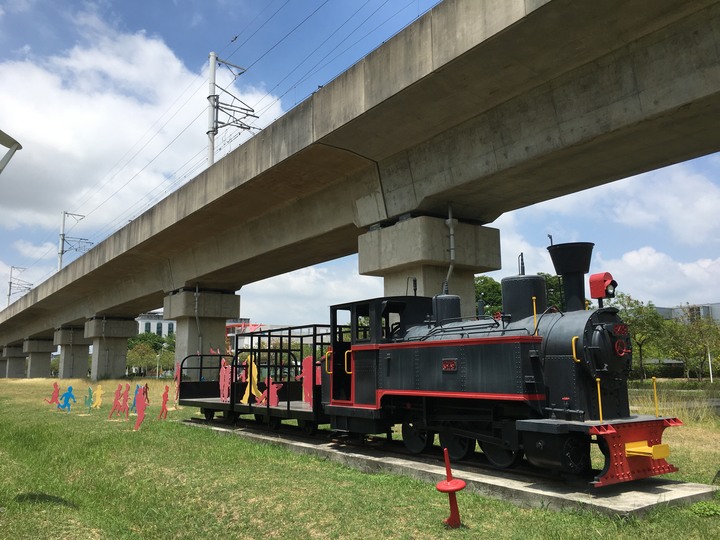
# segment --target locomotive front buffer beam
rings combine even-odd
[[[678,418],[647,416],[635,416],[628,419],[617,419],[604,422],[592,421],[558,421],[553,419],[531,420],[521,420],[517,422],[517,430],[523,433],[523,439],[542,440],[543,436],[550,439],[582,434],[589,439],[595,436],[595,441],[605,458],[604,466],[591,483],[595,488],[675,472],[679,469],[665,460],[670,454],[670,446],[661,442],[662,434],[667,427],[674,427],[683,425]],[[534,450],[526,446],[526,454],[530,458]]]

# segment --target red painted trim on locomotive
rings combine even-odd
[[[499,336],[495,337],[473,338],[450,340],[422,341],[414,341],[394,343],[352,345],[351,350],[372,350],[397,349],[437,347],[467,346],[518,343],[535,343],[540,344],[543,338],[538,336]]]
[[[473,399],[484,400],[525,401],[542,401],[546,399],[545,394],[517,394],[483,393],[450,392],[438,391],[406,390],[376,390],[376,400],[375,404],[362,404],[354,403],[354,380],[351,394],[352,400],[331,400],[329,404],[340,406],[351,406],[356,408],[373,409],[378,410],[380,408],[379,404],[384,396],[429,397]]]

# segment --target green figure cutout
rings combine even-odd
[[[88,408],[88,412],[90,412],[93,404],[93,394],[92,387],[88,387],[88,393],[85,397],[84,400],[85,406]]]

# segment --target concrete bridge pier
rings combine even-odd
[[[240,305],[240,297],[233,292],[212,291],[185,289],[172,292],[164,298],[164,318],[176,321],[176,342],[175,359],[177,363],[181,361],[187,356],[199,353],[210,354],[210,348],[226,351],[226,323],[228,319],[239,317]],[[193,379],[193,373],[186,371],[185,376]],[[195,367],[197,363],[186,364],[186,367]]]
[[[413,295],[412,277],[417,279],[417,294],[421,296],[431,296],[441,293],[443,284],[447,277],[451,259],[451,229],[444,219],[426,216],[421,216],[400,221],[389,227],[371,230],[358,238],[359,273],[365,275],[380,276],[384,278],[384,295]],[[462,317],[472,317],[476,315],[474,280],[475,273],[497,270],[501,268],[499,231],[492,228],[454,221],[452,231],[454,238],[454,266],[449,282],[449,292],[461,297]]]
[[[85,338],[84,333],[84,328],[67,327],[61,328],[55,330],[53,342],[55,346],[59,345],[61,349],[59,361],[59,379],[86,377],[88,367],[89,347],[92,343],[91,339]]]
[[[23,352],[27,354],[28,361],[27,368],[27,378],[50,377],[50,369],[51,353],[56,349],[52,340],[29,339],[24,341],[23,346]]]
[[[7,372],[7,365],[8,363],[6,358],[4,358],[0,357],[0,379],[2,378],[6,378]]]
[[[23,348],[19,346],[6,346],[3,350],[3,357],[5,357],[7,362],[5,374],[6,378],[26,378],[26,360],[27,354],[23,352]]]
[[[91,381],[124,377],[126,370],[126,359],[128,347],[127,339],[138,334],[137,322],[133,319],[107,319],[103,317],[97,317],[86,321],[84,329],[84,338],[92,338],[93,351],[91,365]]]

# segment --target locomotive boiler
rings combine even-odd
[[[235,348],[225,400],[216,399],[219,376],[213,379],[214,364],[206,361],[206,368],[184,368],[180,404],[200,406],[208,418],[220,410],[230,418],[249,413],[274,426],[291,417],[309,431],[321,424],[354,435],[388,433],[399,424],[404,445],[413,453],[429,451],[437,437],[455,461],[470,457],[478,445],[489,462],[497,468],[513,467],[523,459],[540,468],[587,479],[596,487],[677,471],[666,461],[670,448],[661,441],[664,428],[682,424],[677,418],[633,415],[629,411],[627,383],[633,354],[627,327],[614,307],[603,307],[603,300],[613,296],[616,283],[608,272],[590,276],[590,296],[598,301],[598,309],[586,310],[584,278],[589,269],[593,243],[558,244],[548,248],[558,274],[562,277],[566,311],[548,305],[544,277],[520,275],[502,280],[503,308],[496,316],[461,319],[460,298],[447,294],[429,297],[405,296],[385,297],[331,306],[330,325],[292,328],[255,333],[245,338],[249,342]],[[598,447],[605,463],[598,469],[592,469],[591,448]],[[254,376],[262,396],[247,395]]]

